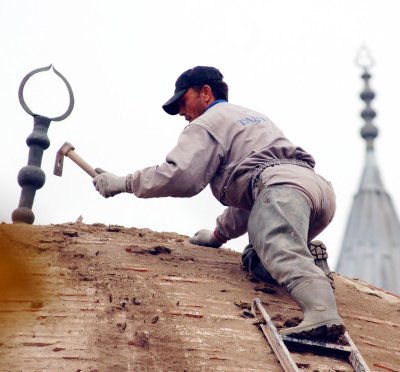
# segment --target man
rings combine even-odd
[[[248,233],[250,242],[243,254],[243,265],[249,271],[266,279],[272,278],[277,282],[286,286],[289,293],[299,304],[304,314],[304,320],[296,327],[285,329],[280,333],[305,338],[335,340],[346,330],[337,312],[334,294],[326,274],[331,274],[326,262],[325,247],[319,243],[311,247],[315,256],[310,253],[308,243],[330,223],[335,211],[335,197],[331,184],[314,172],[314,158],[301,148],[294,145],[284,135],[280,129],[263,114],[246,108],[228,103],[228,88],[219,69],[205,66],[198,66],[182,73],[176,81],[174,94],[162,107],[169,115],[182,115],[189,123],[182,132],[175,148],[167,155],[165,163],[137,171],[124,177],[119,177],[111,173],[102,173],[94,178],[93,183],[102,196],[109,197],[124,192],[134,193],[138,197],[145,198],[169,196],[176,197],[189,197],[197,194],[209,184],[214,196],[227,207],[217,221],[215,231],[201,230],[191,238],[191,243],[218,248],[228,240]]]

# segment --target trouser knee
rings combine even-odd
[[[263,265],[260,260],[252,244],[250,242],[245,248],[242,255],[242,266],[243,270],[251,274],[260,280],[271,283],[277,283]]]

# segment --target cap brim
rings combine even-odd
[[[171,115],[175,115],[179,113],[179,99],[186,93],[187,89],[186,89],[179,91],[172,96],[162,107],[166,113],[167,113]]]

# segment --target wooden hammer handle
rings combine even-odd
[[[68,157],[79,166],[87,173],[93,178],[97,176],[99,173],[95,171],[95,169],[91,166],[78,155],[75,151],[71,149],[64,155]]]

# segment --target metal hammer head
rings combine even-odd
[[[58,176],[62,176],[63,166],[63,162],[64,158],[70,150],[74,150],[75,149],[73,145],[69,142],[65,142],[59,150],[57,151],[55,164],[53,173]]]

